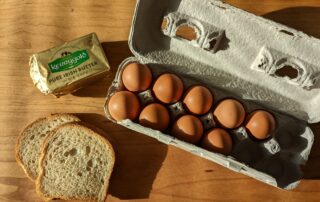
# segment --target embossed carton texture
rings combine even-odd
[[[186,88],[196,83],[202,84],[208,87],[213,91],[215,98],[215,103],[224,98],[231,97],[237,98],[243,102],[248,113],[256,109],[265,109],[270,111],[274,114],[277,121],[277,128],[273,136],[270,140],[258,143],[251,140],[243,128],[232,131],[234,146],[231,156],[226,156],[205,150],[196,145],[192,145],[172,137],[168,131],[162,133],[142,126],[129,120],[117,122],[126,127],[157,139],[163,143],[172,145],[207,159],[235,171],[239,172],[268,184],[284,189],[292,189],[296,187],[303,175],[300,166],[306,163],[313,143],[314,135],[308,124],[320,122],[320,40],[288,27],[251,14],[218,1],[200,0],[138,0],[129,39],[129,46],[135,57],[126,59],[120,66],[115,79],[108,93],[106,104],[112,94],[123,89],[120,76],[124,66],[134,60],[149,65],[155,77],[164,72],[174,72],[182,77]],[[189,41],[176,35],[177,31],[183,25],[188,25],[196,30],[198,36],[195,40]],[[296,69],[297,74],[295,78],[277,76],[276,71],[286,66]],[[180,102],[168,107],[171,111],[172,118],[184,112]],[[212,115],[208,114],[201,117],[206,129],[214,125]],[[139,94],[142,103],[154,99],[150,90]],[[164,18],[167,23],[166,29],[160,29]],[[112,120],[106,107],[105,108],[106,116]]]

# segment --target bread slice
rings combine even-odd
[[[78,123],[70,123],[61,126],[51,133],[42,146],[42,153],[39,164],[40,172],[36,182],[36,189],[38,194],[45,198],[58,198],[68,200],[75,200],[104,201],[106,197],[109,184],[109,179],[111,175],[115,161],[115,156],[114,151],[109,141],[108,141],[93,130]]]
[[[48,135],[56,128],[61,125],[66,123],[80,121],[80,119],[73,115],[67,114],[55,114],[47,117],[38,119],[26,127],[19,136],[17,140],[15,150],[16,156],[16,160],[23,169],[29,178],[34,181],[37,177],[39,172],[39,168],[38,164],[40,156],[41,150],[41,146]]]

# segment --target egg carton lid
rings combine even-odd
[[[226,90],[243,99],[256,102],[279,112],[291,115],[301,120],[311,123],[320,122],[320,61],[318,57],[320,53],[320,40],[288,27],[249,13],[236,8],[217,0],[138,0],[129,37],[129,47],[135,56],[146,63],[150,63],[166,65],[174,72],[189,76],[209,85]],[[193,40],[188,40],[179,36],[177,31],[184,25],[191,27],[195,30],[197,37]],[[287,76],[278,76],[277,71],[287,67],[293,68],[298,73],[294,79]],[[162,31],[161,26],[165,16],[167,25]]]

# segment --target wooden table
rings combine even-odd
[[[97,1],[87,0],[59,1],[49,0],[45,1],[37,0],[0,0],[0,142],[0,201],[41,201],[35,193],[34,184],[27,179],[22,170],[15,161],[14,154],[14,146],[17,135],[27,124],[39,117],[52,113],[78,113],[82,119],[100,126],[114,138],[118,144],[117,165],[111,180],[108,201],[128,200],[155,201],[297,201],[320,201],[320,124],[311,126],[315,134],[315,141],[309,161],[304,168],[305,176],[298,188],[293,191],[285,191],[277,189],[240,174],[235,173],[222,167],[171,146],[167,146],[143,135],[135,133],[112,123],[104,118],[102,109],[107,89],[113,76],[99,81],[72,95],[68,95],[57,99],[51,96],[44,96],[34,87],[29,76],[28,59],[31,54],[91,32],[96,32],[103,44],[112,67],[113,75],[122,59],[131,55],[127,43],[128,34],[135,3],[135,0],[111,0]],[[320,0],[227,0],[230,4],[301,30],[316,37],[320,37]]]

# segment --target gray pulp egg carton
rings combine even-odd
[[[277,122],[277,128],[271,139],[258,142],[253,140],[248,135],[243,127],[231,131],[234,145],[231,155],[227,156],[209,151],[177,139],[170,135],[170,130],[162,132],[144,127],[130,120],[119,121],[118,124],[156,139],[163,143],[172,145],[214,162],[235,171],[239,172],[276,187],[284,189],[292,189],[296,187],[303,175],[300,166],[306,163],[313,143],[314,136],[312,131],[306,124],[320,122],[320,65],[319,61],[320,49],[320,41],[301,32],[243,11],[219,1],[199,0],[138,0],[129,39],[129,46],[134,56],[123,61],[108,92],[105,108],[106,116],[113,121],[106,107],[110,97],[116,92],[124,89],[121,79],[121,73],[126,64],[134,61],[148,65],[152,71],[154,79],[159,75],[165,72],[173,72],[182,78],[186,89],[195,84],[201,84],[211,89],[215,99],[215,105],[222,99],[232,97],[241,101],[244,105],[248,114],[257,109],[265,109],[274,114]],[[178,34],[179,28],[186,25],[193,28],[197,34],[195,39],[191,40]],[[171,113],[171,119],[185,112],[181,103],[179,102],[167,107]],[[138,94],[143,106],[154,100],[152,92],[148,90]],[[288,66],[296,71],[295,79],[277,74],[277,71]],[[206,129],[213,128],[215,124],[211,113],[200,117]],[[166,26],[161,28],[162,21],[166,21]]]

